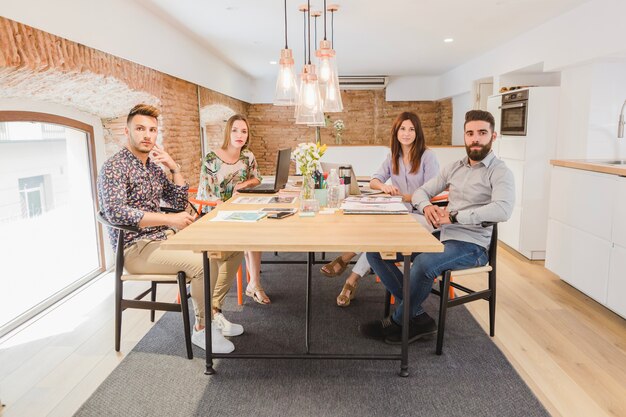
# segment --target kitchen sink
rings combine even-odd
[[[594,163],[596,163],[608,165],[626,166],[626,160],[601,160],[599,161],[594,161]]]

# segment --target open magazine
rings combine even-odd
[[[216,216],[209,221],[243,222],[255,222],[266,216],[268,212],[259,211],[255,210],[241,211],[227,211],[219,211]]]
[[[409,214],[409,209],[401,202],[379,203],[367,203],[344,200],[340,208],[342,209],[344,214]]]
[[[345,199],[345,201],[350,202],[366,203],[368,204],[372,203],[376,204],[397,203],[402,203],[402,197],[400,196],[376,195],[375,196],[369,195],[359,195],[357,196],[350,196]]]

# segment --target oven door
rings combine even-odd
[[[526,100],[501,105],[501,135],[524,136],[527,134],[527,100]]]

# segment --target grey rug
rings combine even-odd
[[[219,360],[215,362],[216,375],[204,376],[204,352],[194,346],[194,360],[185,359],[184,339],[180,314],[168,313],[159,321],[77,412],[77,416],[423,416],[544,416],[548,414],[506,359],[464,307],[456,307],[449,311],[442,357],[434,354],[435,338],[410,344],[410,377],[398,377],[399,361],[293,360]],[[270,306],[261,306],[247,297],[243,307],[237,307],[235,289],[229,294],[224,311],[227,319],[245,325],[245,334],[232,339],[238,352],[304,352],[304,302],[306,283],[304,265],[264,265],[262,271],[264,286],[272,301]],[[355,299],[348,308],[338,308],[334,301],[346,278],[327,278],[318,273],[319,265],[314,269],[313,300],[312,352],[373,353],[398,352],[400,348],[360,337],[357,323],[382,317],[384,289],[371,275],[361,280]],[[265,259],[304,259],[304,254],[266,254]],[[426,309],[434,318],[438,309],[436,297],[431,296]]]

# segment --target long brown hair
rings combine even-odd
[[[235,114],[229,118],[226,124],[224,135],[224,139],[223,143],[221,147],[223,149],[227,149],[230,139],[232,127],[235,121],[240,120],[245,122],[248,134],[246,141],[242,149],[248,148],[250,141],[251,134],[250,131],[250,126],[248,121],[245,116],[239,114]]]
[[[411,173],[416,173],[420,166],[421,158],[426,149],[425,139],[420,119],[414,112],[402,112],[395,120],[392,127],[392,131],[390,143],[391,153],[392,171],[394,175],[398,175],[399,171],[399,159],[402,155],[402,148],[400,143],[397,138],[398,132],[402,123],[406,120],[410,120],[415,129],[416,137],[411,146],[410,153]]]

